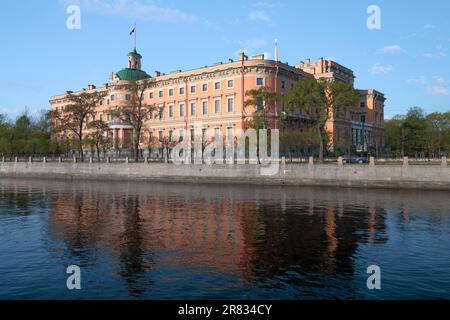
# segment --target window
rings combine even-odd
[[[185,105],[182,103],[180,103],[179,106],[179,115],[180,117],[184,117],[185,111],[184,113]]]
[[[154,98],[154,93],[152,92],[149,93],[149,98],[152,99]]]
[[[194,129],[190,129],[191,142],[192,141],[193,142],[195,137],[195,133]]]
[[[208,91],[208,84],[203,84],[202,87],[202,91],[204,92]]]
[[[169,106],[169,117],[172,118],[173,118],[174,114],[174,105],[172,104],[170,105]]]
[[[234,98],[228,98],[227,101],[227,112],[233,112],[234,110]]]
[[[264,84],[264,78],[257,78],[256,81],[257,86],[263,86]]]
[[[149,142],[151,145],[154,141],[154,134],[155,133],[151,132],[149,134]]]
[[[179,95],[184,95],[185,93],[185,88],[184,87],[180,87],[179,90]]]
[[[218,99],[214,101],[214,112],[216,113],[220,113],[221,111],[221,101]]]
[[[110,98],[111,101],[114,101],[115,99],[115,95],[111,95]]]
[[[191,116],[195,116],[196,112],[196,106],[194,102],[192,103],[191,104]]]
[[[256,107],[258,111],[263,110],[264,106],[264,99],[262,97],[258,97],[256,100]]]
[[[207,128],[203,128],[202,131],[202,142],[206,142],[208,138],[208,130]]]
[[[163,108],[161,107],[159,107],[158,113],[160,121],[163,117]]]
[[[103,104],[103,100],[100,100],[99,103],[100,106],[104,105]]]
[[[281,88],[284,89],[285,89],[285,85],[286,85],[285,81],[281,81]]]
[[[159,131],[159,137],[158,135],[159,141],[163,141],[163,131]]]
[[[214,87],[215,90],[220,90],[221,86],[221,83],[219,82],[215,82]]]
[[[215,139],[219,137],[220,137],[220,127],[219,129],[218,127],[214,129],[214,137]]]
[[[228,80],[227,83],[227,87],[229,88],[233,88],[234,86],[234,80]]]
[[[127,102],[128,101],[131,101],[131,95],[130,94],[126,94],[125,98]]]
[[[202,104],[202,110],[204,115],[207,115],[208,113],[208,103],[207,101],[203,101]]]
[[[365,108],[365,102],[360,102],[360,108],[363,109]]]
[[[171,142],[173,138],[173,130],[169,130],[169,142]]]
[[[362,123],[363,121],[363,124],[366,120],[365,115],[361,115],[361,119],[360,119]]]
[[[173,96],[174,94],[174,89],[169,89],[169,96]]]
[[[197,92],[196,91],[196,86],[194,85],[193,84],[190,88],[190,92],[193,93]]]
[[[152,110],[154,109],[150,110],[149,117],[150,115],[150,119],[154,119],[154,110]]]
[[[163,96],[163,90],[160,90],[158,94],[159,98],[162,98]]]

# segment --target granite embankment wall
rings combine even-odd
[[[208,183],[262,184],[273,185],[302,185],[364,187],[399,188],[413,188],[450,190],[450,166],[414,165],[346,165],[330,164],[324,165],[292,164],[280,164],[278,174],[266,176],[261,174],[261,167],[257,165],[179,165],[159,163],[72,163],[42,162],[0,162],[0,178],[33,178],[73,180],[73,179],[86,180],[137,181],[165,181],[187,183],[193,183],[197,182]]]

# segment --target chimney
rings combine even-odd
[[[155,71],[155,77],[160,77],[161,76],[161,72],[159,71]]]
[[[246,53],[242,52],[239,54],[239,60],[241,61],[245,61],[249,58],[244,54]]]
[[[264,60],[265,57],[264,54],[260,54],[258,55],[252,56],[252,60]]]

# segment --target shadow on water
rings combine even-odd
[[[449,239],[449,193],[440,192],[351,189],[197,185],[127,183],[75,182],[71,183],[15,180],[1,180],[0,185],[0,219],[16,215],[31,214],[34,207],[47,208],[48,215],[42,237],[46,251],[53,253],[53,264],[77,264],[87,271],[88,287],[84,297],[139,298],[371,298],[364,290],[366,274],[361,264],[374,260],[366,254],[389,260],[399,248],[391,248],[391,242],[418,228],[424,232],[441,231],[441,238],[435,240]],[[394,297],[402,288],[381,297]]]

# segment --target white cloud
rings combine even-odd
[[[261,37],[255,37],[257,38],[249,39],[244,41],[240,40],[235,40],[234,39],[233,44],[237,45],[242,48],[241,49],[234,52],[235,55],[239,55],[239,53],[244,52],[247,56],[251,56],[259,54],[264,54],[266,59],[272,59],[272,54],[268,52],[263,50],[267,49],[270,44],[269,43],[265,38]]]
[[[424,24],[424,29],[433,29],[437,27],[431,24],[426,24],[425,26]]]
[[[276,8],[280,8],[284,6],[280,3],[273,2],[261,1],[260,1],[253,4],[255,5],[253,6],[257,7],[261,7],[273,9]]]
[[[379,52],[385,54],[394,53],[398,53],[403,52],[403,49],[398,45],[393,45],[389,46],[386,46],[379,50]]]
[[[266,39],[262,38],[255,38],[246,41],[246,45],[252,48],[259,48],[267,45],[268,43]]]
[[[446,80],[444,77],[440,76],[435,76],[430,80],[425,79],[423,76],[417,79],[409,79],[408,78],[407,83],[411,85],[419,85],[423,87],[430,95],[445,96],[450,95],[450,81]]]
[[[446,84],[447,81],[446,81],[444,77],[440,76],[435,76],[434,79],[439,85],[443,85]]]
[[[249,13],[249,19],[253,21],[258,21],[270,22],[271,20],[270,16],[265,12],[263,11],[253,11]]]
[[[439,57],[443,58],[447,57],[448,54],[447,53],[443,51],[441,51],[434,53],[428,52],[423,54],[424,57],[430,59],[435,58],[439,58]]]
[[[199,19],[194,15],[187,13],[175,8],[165,7],[161,6],[145,0],[71,0],[70,4],[77,4],[83,9],[105,15],[110,15],[123,16],[130,19],[135,19],[149,21],[155,21],[180,24],[190,24],[197,23]],[[64,0],[65,3],[70,1]]]
[[[438,86],[438,85],[436,86],[431,86],[427,87],[427,91],[431,94],[434,95],[445,96],[450,95],[450,88],[442,86]]]
[[[426,83],[426,81],[424,77],[423,76],[417,79],[413,78],[407,80],[407,83],[412,85],[417,84],[425,85]]]
[[[391,65],[387,65],[385,66],[380,63],[375,63],[372,67],[371,69],[371,73],[375,75],[386,74],[388,74],[392,72],[393,71],[393,67]]]

